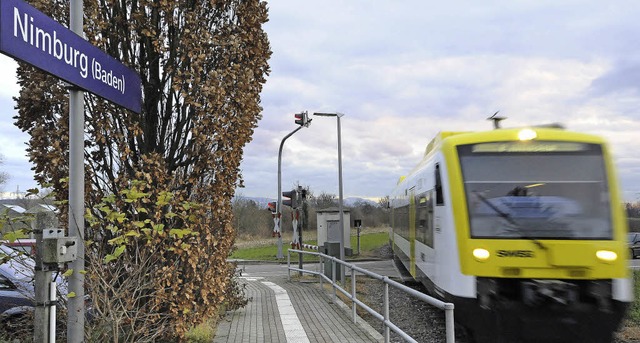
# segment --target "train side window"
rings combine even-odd
[[[433,198],[432,196],[434,191],[430,190],[416,197],[416,236],[417,240],[433,248]]]
[[[441,206],[445,204],[444,201],[442,185],[440,170],[439,164],[435,164],[435,185],[436,205]]]
[[[392,211],[393,225],[394,232],[407,239],[409,239],[409,204],[401,206],[393,207]]]

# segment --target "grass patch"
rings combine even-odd
[[[640,271],[634,269],[633,273],[634,291],[634,302],[630,306],[628,310],[624,321],[617,333],[617,337],[625,341],[636,341],[640,340]]]
[[[246,243],[238,244],[238,247],[229,258],[236,259],[266,261],[274,261],[278,259],[276,258],[277,252],[276,239],[273,239],[273,244],[269,245],[251,246],[246,246]],[[364,257],[370,257],[375,255],[375,251],[384,245],[388,243],[388,234],[384,232],[361,234],[360,239],[360,255],[353,258]],[[288,249],[290,248],[289,242],[283,238],[283,253],[286,259]],[[357,236],[351,236],[351,247],[355,254],[357,247]],[[312,262],[317,260],[314,256],[305,255],[305,261]],[[293,253],[291,256],[292,261],[298,261],[298,254]],[[304,243],[315,245],[316,240],[308,240]]]
[[[386,232],[377,232],[379,233],[364,234],[366,235],[361,234],[360,241],[360,257],[370,257],[375,255],[376,251],[389,242],[389,234]],[[357,250],[357,237],[352,235],[351,240],[351,246],[355,254]]]
[[[272,260],[276,260],[277,252],[277,246],[259,246],[257,247],[239,248],[233,252],[230,258],[234,259],[253,260],[268,261]],[[283,244],[283,253],[286,255],[287,246]]]
[[[233,259],[249,260],[262,261],[278,261],[277,256],[277,244],[274,239],[273,244],[239,248],[233,252],[230,258]],[[286,260],[288,251],[290,248],[290,244],[283,239],[283,254]],[[310,255],[304,255],[304,261],[312,262],[318,259]],[[298,253],[291,253],[291,261],[298,261]],[[315,245],[317,241],[307,241],[304,243]]]
[[[628,311],[627,316],[627,320],[634,326],[640,326],[640,271],[635,270],[633,271],[634,291],[634,301],[631,305]]]
[[[215,334],[216,330],[217,320],[213,319],[210,319],[197,326],[189,330],[189,331],[186,335],[186,342],[191,343],[209,343],[213,341]]]

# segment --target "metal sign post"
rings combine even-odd
[[[73,237],[79,237],[77,258],[69,264],[73,272],[68,278],[69,292],[75,292],[75,297],[68,298],[67,341],[72,342],[84,342],[84,324],[85,320],[84,289],[84,185],[84,92],[79,89],[69,89],[69,203],[68,224],[69,230],[69,235]],[[82,35],[83,29],[83,0],[70,0],[70,26],[73,32]]]
[[[359,219],[355,219],[354,222],[354,227],[358,228],[357,229],[357,255],[361,254],[360,253],[360,238],[362,221]]]
[[[299,208],[295,210],[298,214],[299,218],[299,220],[297,224],[297,228],[298,236],[296,240],[297,241],[297,245],[296,249],[302,249],[303,240],[302,236],[302,232],[304,227],[303,223],[307,222],[306,221],[306,217],[304,215],[304,211],[300,208]],[[303,269],[303,254],[298,254],[299,259],[298,264],[299,269]],[[299,275],[302,276],[302,272],[300,272]],[[305,205],[301,205],[302,207]]]
[[[299,212],[298,235],[298,244],[297,249],[301,249],[304,247],[303,236],[303,231],[308,229],[307,207],[306,196],[306,190],[302,186],[298,185],[298,198],[299,202],[297,210]],[[299,261],[298,265],[299,269],[303,269],[303,255],[299,253]],[[302,276],[302,272],[298,275]]]

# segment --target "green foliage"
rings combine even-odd
[[[2,234],[2,239],[11,242],[15,242],[17,239],[26,238],[28,237],[28,230],[24,229],[16,229],[18,230],[13,230],[6,232]],[[4,221],[1,218],[0,221]]]
[[[228,291],[235,284],[231,278],[235,267],[226,263],[229,236],[224,240],[220,236],[224,231],[217,233],[208,226],[206,213],[211,209],[190,199],[183,193],[175,192],[171,194],[149,182],[154,179],[149,175],[139,174],[146,180],[135,180],[128,182],[129,186],[118,193],[104,197],[95,207],[96,211],[87,211],[85,216],[88,225],[86,229],[88,237],[101,237],[102,239],[88,242],[86,252],[89,262],[86,273],[97,317],[92,323],[92,336],[97,340],[110,340],[114,337],[124,341],[151,341],[168,338],[178,330],[184,335],[190,327],[213,315],[222,301],[241,301],[232,298],[243,294]]]
[[[55,227],[59,224],[55,218],[53,213],[45,213],[41,212],[37,213],[20,213],[16,211],[12,211],[9,207],[0,210],[0,239],[14,242],[18,239],[29,238],[33,231],[32,226],[39,222],[45,227]],[[24,209],[28,210],[37,205],[42,204],[52,204],[52,194],[49,192],[42,192],[38,189],[28,189],[24,198],[16,199],[14,205],[18,205]]]
[[[111,252],[104,256],[103,263],[114,262],[125,253],[126,249],[139,243],[146,244],[155,244],[165,240],[170,240],[168,250],[186,249],[189,243],[196,243],[188,238],[192,236],[197,237],[198,233],[188,228],[174,228],[175,225],[194,225],[198,217],[192,213],[201,207],[193,201],[169,202],[176,199],[167,192],[161,192],[155,202],[151,200],[153,193],[141,191],[151,189],[145,181],[133,180],[130,188],[122,190],[118,196],[107,196],[96,206],[99,211],[95,216],[92,211],[87,210],[85,217],[90,227],[100,228],[105,227],[109,233],[108,244],[112,247]],[[148,216],[155,213],[152,219]],[[158,219],[165,222],[157,223]],[[131,210],[131,214],[125,210]],[[179,210],[174,213],[173,209]]]
[[[27,238],[31,230],[31,224],[34,220],[34,216],[31,214],[26,214],[10,215],[9,210],[0,211],[0,238],[13,242],[17,239],[23,238]]]
[[[185,338],[188,343],[209,343],[213,341],[215,335],[216,329],[216,320],[209,319],[193,328],[188,331]]]

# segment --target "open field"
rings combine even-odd
[[[229,258],[234,259],[270,261],[276,260],[277,250],[277,238],[273,237],[264,238],[258,237],[246,236],[236,238],[235,250]],[[376,250],[388,243],[388,228],[368,228],[361,231],[360,242],[360,254],[353,257],[360,258],[371,257]],[[317,238],[317,231],[303,232],[303,243],[315,245]],[[291,231],[284,233],[282,237],[283,245],[283,253],[286,258],[287,250],[290,246],[291,238]],[[351,236],[351,246],[355,255],[357,248],[357,231],[352,229]]]

